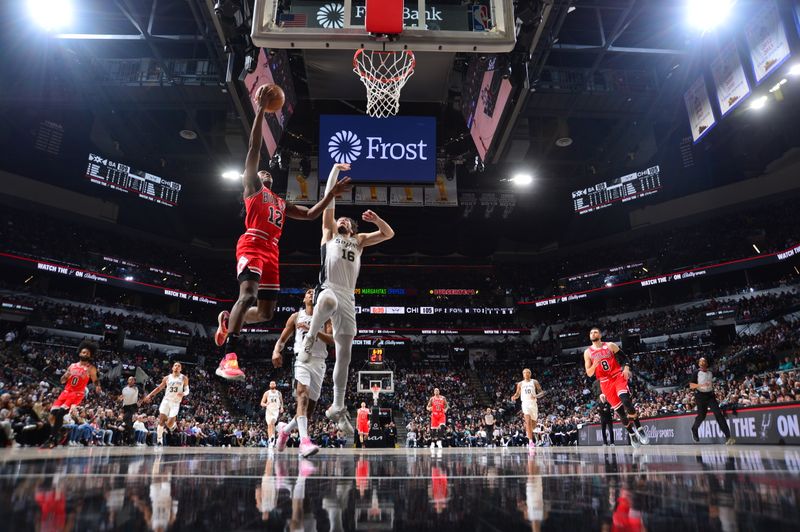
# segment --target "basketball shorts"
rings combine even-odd
[[[180,402],[176,401],[162,400],[162,401],[159,407],[159,414],[165,415],[168,418],[173,418],[177,417],[179,410],[180,406]]]
[[[63,391],[54,402],[51,407],[51,409],[65,409],[69,410],[72,406],[80,405],[86,393],[82,391]]]
[[[315,289],[315,303],[323,291],[327,290],[336,298],[337,304],[337,308],[331,318],[334,336],[342,335],[353,336],[357,335],[357,326],[355,310],[355,297],[352,290],[348,290],[342,287],[326,284]]]
[[[622,404],[618,394],[629,393],[627,380],[621,372],[608,378],[608,380],[600,382],[601,391],[606,397],[612,409],[616,409]]]
[[[302,363],[296,360],[294,364],[294,376],[295,380],[309,388],[309,399],[315,401],[319,399],[321,392],[322,383],[324,379],[326,368],[326,363],[325,359],[318,357],[312,357],[310,361],[306,363]]]
[[[276,423],[279,417],[279,407],[274,407],[272,408],[267,408],[265,415],[265,420],[268,424],[272,423]]]
[[[367,420],[359,421],[357,424],[357,430],[359,434],[368,434],[370,429],[369,422],[368,418]]]
[[[528,403],[522,403],[522,414],[530,416],[531,419],[536,420],[538,419],[538,402],[532,402]]]
[[[444,426],[446,422],[446,418],[444,414],[432,414],[431,419],[431,429],[438,429],[443,426]]]
[[[251,280],[258,281],[258,298],[262,300],[276,300],[280,289],[279,262],[279,250],[278,246],[258,237],[247,234],[243,234],[239,239],[236,250],[237,267],[237,279],[241,282]]]

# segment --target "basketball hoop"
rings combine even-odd
[[[415,66],[415,57],[413,52],[409,50],[397,51],[374,51],[362,49],[357,49],[354,55],[353,62],[353,69],[367,89],[367,114],[372,117],[380,118],[396,115],[399,110],[399,100],[402,88],[413,74]]]
[[[378,406],[378,399],[381,389],[381,388],[380,384],[373,384],[370,388],[372,393],[374,406]]]

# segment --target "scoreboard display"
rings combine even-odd
[[[611,206],[617,203],[624,203],[657,193],[662,187],[660,179],[660,166],[654,166],[645,170],[633,173],[580,190],[572,192],[573,207],[575,212],[582,215],[600,210]]]
[[[370,364],[383,364],[384,360],[384,348],[371,348],[369,351],[369,360]]]
[[[104,186],[117,191],[135,195],[142,199],[163,205],[174,207],[177,203],[181,187],[179,183],[173,182],[145,172],[132,169],[130,166],[110,160],[104,157],[90,153],[86,176],[92,183]]]

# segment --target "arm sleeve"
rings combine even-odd
[[[189,386],[187,384],[184,388],[184,397],[188,396],[190,392]]]
[[[698,375],[695,371],[695,373],[693,373],[691,378],[689,382],[694,384],[698,384]]]
[[[623,367],[626,365],[631,366],[631,361],[629,357],[624,353],[622,349],[619,349],[617,353],[615,355],[617,360],[619,364]]]
[[[334,165],[331,170],[326,185],[325,192],[326,196],[333,188],[337,181],[339,173],[338,166]],[[330,203],[325,210],[334,209],[335,207],[335,198]]]

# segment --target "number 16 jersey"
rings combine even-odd
[[[320,286],[346,290],[350,295],[354,292],[360,269],[362,250],[358,243],[357,238],[337,234],[330,240],[321,246],[321,261]]]

